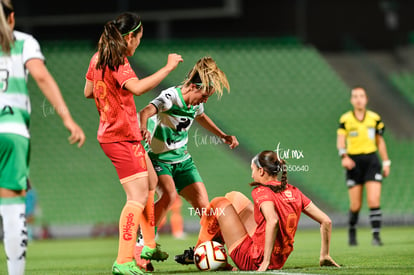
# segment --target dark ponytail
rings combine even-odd
[[[277,153],[273,151],[264,151],[254,157],[252,161],[258,168],[263,168],[265,172],[271,176],[278,176],[281,172],[280,182],[281,180],[281,185],[274,186],[272,185],[266,185],[261,183],[255,182],[250,183],[250,186],[264,186],[270,188],[273,192],[278,193],[284,191],[288,182],[287,179],[287,173],[286,164],[283,159],[279,159]]]
[[[136,35],[142,30],[142,26],[140,18],[138,15],[130,13],[124,13],[115,20],[110,21],[105,24],[103,32],[98,43],[98,60],[96,65],[96,69],[104,70],[107,65],[110,70],[116,70],[119,66],[124,64],[124,59],[126,55],[127,51],[127,44],[123,36],[124,36],[132,32]]]
[[[0,10],[0,43],[1,49],[4,54],[9,55],[13,44],[14,43],[13,32],[9,25],[7,20],[10,15],[14,10],[12,3],[8,0],[0,0],[1,1]]]

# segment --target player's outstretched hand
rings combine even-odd
[[[78,145],[79,149],[84,143],[86,138],[84,133],[81,127],[72,120],[68,120],[70,121],[64,123],[64,126],[69,130],[70,134],[69,138],[68,139],[71,145],[72,144],[78,143]]]
[[[326,257],[321,257],[320,260],[320,266],[329,266],[340,267],[340,265],[339,265],[329,256],[324,256]]]
[[[222,138],[222,139],[224,143],[228,144],[231,149],[233,149],[239,145],[239,143],[236,137],[234,136],[227,135]]]
[[[169,71],[173,71],[178,65],[181,62],[183,62],[183,59],[181,55],[174,53],[172,53],[168,55],[168,60],[166,66],[166,67]]]

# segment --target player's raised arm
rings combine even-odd
[[[239,145],[239,143],[236,137],[234,136],[228,135],[223,132],[205,113],[202,114],[196,117],[196,120],[201,126],[220,138],[221,138],[224,143],[228,144],[231,149],[233,149]]]

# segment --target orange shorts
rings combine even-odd
[[[100,143],[100,145],[106,155],[112,162],[117,172],[119,179],[122,184],[128,182],[137,178],[148,176],[146,161],[145,156],[145,150],[141,143],[137,141],[125,141],[127,142]]]

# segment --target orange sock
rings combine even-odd
[[[217,197],[212,200],[210,204],[209,208],[213,210],[206,214],[208,215],[203,215],[200,221],[201,227],[199,234],[198,241],[196,247],[200,244],[208,240],[212,240],[215,236],[220,230],[219,224],[217,218],[224,210],[227,206],[231,204],[229,200],[223,197]]]
[[[143,213],[141,221],[140,219],[141,231],[143,236],[144,244],[149,247],[151,248],[155,248],[156,247],[155,236],[155,232],[154,211],[154,200],[155,190],[149,190],[147,203],[145,207]]]
[[[239,214],[252,202],[245,196],[245,195],[240,192],[236,191],[234,191],[227,193],[225,196],[231,203],[235,209],[238,215]]]
[[[181,199],[178,195],[177,198],[171,208],[171,212],[170,221],[172,234],[174,237],[178,237],[182,236],[183,232],[183,218],[181,214],[181,209],[182,203]]]
[[[144,206],[138,202],[129,200],[126,203],[122,211],[120,216],[119,227],[119,246],[118,250],[117,263],[121,264],[132,261],[133,259],[138,227],[140,219],[141,218]]]

